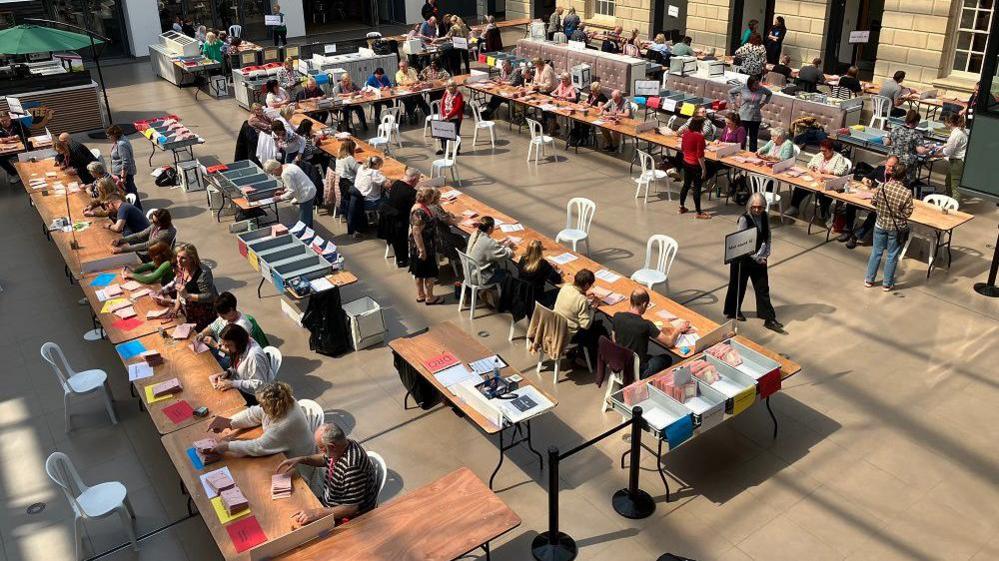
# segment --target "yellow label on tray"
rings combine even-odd
[[[153,394],[153,385],[149,385],[144,388],[145,397],[147,404],[153,404],[162,401],[168,400],[173,398],[175,394],[167,394],[156,398]]]
[[[733,399],[732,415],[736,415],[745,410],[755,402],[756,392],[755,386],[750,386],[738,394]]]
[[[253,251],[249,252],[247,257],[249,262],[251,266],[254,270],[259,271],[258,257]]]

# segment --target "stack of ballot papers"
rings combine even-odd
[[[205,465],[218,461],[222,458],[221,454],[214,452],[214,448],[217,444],[217,440],[210,438],[198,440],[192,444],[200,461]]]
[[[183,389],[182,385],[178,378],[172,378],[172,379],[153,385],[151,390],[154,397],[160,397],[165,395],[181,393]]]
[[[249,504],[247,499],[238,487],[233,487],[221,492],[222,503],[227,513],[231,516],[249,508]]]
[[[134,280],[130,280],[122,284],[121,287],[129,291],[133,291],[142,287],[142,284]]]
[[[187,339],[193,331],[195,324],[191,323],[184,323],[176,326],[172,333],[172,338],[180,340]]]
[[[273,500],[288,498],[292,495],[292,483],[291,476],[287,474],[276,474],[272,476],[272,482],[271,491]]]

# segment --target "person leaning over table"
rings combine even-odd
[[[450,27],[444,37],[448,39],[461,38],[468,39],[471,32],[469,28],[459,16],[453,15],[450,21]],[[451,56],[454,61],[452,66],[456,75],[461,69],[461,62],[464,63],[466,75],[470,73],[470,67],[469,50],[467,49],[451,49]]]
[[[218,350],[220,346],[221,334],[224,328],[231,324],[239,325],[250,335],[254,332],[253,326],[248,317],[237,309],[237,300],[231,292],[226,291],[219,294],[213,304],[217,317],[196,335],[197,339],[214,351]],[[222,366],[229,367],[228,359]],[[216,354],[216,358],[221,359],[220,355]]]
[[[586,348],[591,356],[595,356],[600,335],[607,335],[606,329],[599,323],[594,323],[595,311],[600,302],[598,298],[589,292],[595,284],[595,276],[589,269],[583,268],[575,274],[572,283],[564,283],[559,290],[553,310],[557,314],[565,318],[568,324],[568,333],[571,342],[578,344],[580,348]]]
[[[427,41],[432,41],[436,39],[438,35],[437,30],[437,20],[436,16],[432,16],[426,19],[421,25],[418,33],[420,38]]]
[[[171,246],[176,238],[176,229],[172,223],[170,212],[166,209],[154,209],[149,213],[150,226],[143,230],[113,241],[113,254],[134,252],[139,253],[141,258],[143,254],[146,254],[151,246],[156,243],[164,243]]]
[[[270,175],[280,178],[283,187],[275,193],[279,200],[292,201],[299,206],[299,214],[298,219],[309,228],[313,228],[313,214],[317,187],[310,177],[297,165],[293,163],[282,164],[275,160],[268,160],[263,167],[264,171]]]
[[[556,88],[556,78],[553,67],[540,57],[535,57],[532,62],[534,66],[534,78],[530,84],[532,89],[540,93],[547,94]]]
[[[757,151],[757,155],[762,158],[774,161],[781,162],[795,157],[795,146],[792,140],[788,136],[784,129],[777,127],[770,128],[771,139],[761,148]]]
[[[156,242],[150,246],[148,251],[149,261],[131,268],[123,268],[122,277],[127,280],[132,280],[144,284],[166,284],[173,280],[174,274],[173,264],[175,257],[173,252],[169,245],[162,242]]]
[[[290,97],[286,90],[280,85],[278,80],[272,78],[267,81],[264,86],[265,98],[265,103],[268,108],[275,109],[285,106],[290,102]]]
[[[304,88],[303,88],[295,94],[295,98],[296,102],[312,99],[321,98],[325,96],[325,92],[319,86],[314,77],[309,77]],[[329,111],[317,111],[309,113],[313,118],[322,123],[326,123],[329,115]]]
[[[834,142],[830,139],[824,139],[820,144],[820,150],[810,160],[807,166],[809,170],[820,182],[828,179],[845,176],[850,172],[850,162],[840,153],[836,151]],[[793,217],[798,215],[801,204],[812,193],[811,189],[795,188],[786,215]],[[824,220],[828,217],[830,207],[832,200],[829,196],[818,193],[813,193],[819,199],[819,212],[817,218]]]
[[[286,127],[285,123],[279,120],[272,124],[272,133],[282,162],[287,163],[293,163],[301,161],[306,146],[306,142],[304,138]]]
[[[217,292],[211,270],[203,266],[196,248],[191,244],[182,244],[176,253],[176,264],[174,268],[174,279],[160,288],[153,296],[154,301],[161,306],[171,306],[171,316],[183,315],[188,323],[195,323],[195,329],[200,331],[215,319],[214,302],[217,296]]]
[[[371,156],[358,169],[355,175],[354,185],[350,192],[350,200],[347,217],[348,234],[358,240],[367,228],[368,222],[365,211],[373,211],[378,209],[382,203],[384,186],[388,181],[380,170],[383,165],[383,158],[376,156]]]
[[[678,338],[690,329],[690,322],[681,319],[679,324],[665,323],[661,330],[655,323],[643,318],[650,304],[650,294],[643,288],[637,288],[632,291],[629,301],[630,306],[628,312],[618,312],[611,317],[613,339],[615,343],[634,352],[639,357],[639,378],[644,379],[668,368],[673,363],[669,355],[649,355],[649,340],[653,339],[666,348],[674,348]]]
[[[888,154],[896,156],[907,171],[907,180],[910,186],[918,190],[916,183],[916,178],[918,167],[918,156],[928,154],[929,150],[922,145],[923,135],[916,129],[921,119],[920,114],[914,110],[909,110],[905,115],[904,125],[893,127],[884,138],[884,143],[888,148]]]
[[[81,184],[88,184],[94,181],[87,168],[88,164],[98,160],[96,156],[83,144],[71,138],[68,133],[63,133],[53,140],[53,148],[57,154],[55,158],[58,168],[77,175]]]
[[[742,68],[744,73],[761,79],[766,67],[766,60],[767,56],[766,49],[763,44],[763,38],[758,34],[754,33],[750,38],[748,42],[735,51],[734,55],[742,59]]]
[[[738,225],[739,231],[755,228],[757,232],[755,250],[753,254],[740,257],[730,263],[730,277],[724,305],[724,313],[727,318],[743,321],[747,318],[740,312],[748,281],[752,281],[755,293],[758,317],[764,320],[764,328],[780,332],[784,326],[777,321],[775,311],[771,303],[770,297],[767,261],[771,254],[772,242],[769,220],[766,212],[767,204],[765,197],[760,193],[752,193],[746,205],[746,213],[739,218]]]
[[[903,117],[908,113],[901,106],[910,99],[914,91],[901,85],[906,76],[906,72],[899,70],[894,73],[892,77],[884,81],[877,95],[889,98],[891,102],[890,107],[890,116],[895,117]]]
[[[741,120],[747,131],[749,142],[749,150],[755,152],[758,148],[758,137],[760,125],[762,121],[761,107],[769,103],[773,95],[772,91],[761,85],[758,78],[750,76],[745,86],[740,85],[728,90],[730,100],[735,103],[737,97],[739,102],[738,111]]]
[[[881,261],[882,254],[887,250],[882,285],[885,292],[891,291],[895,284],[895,272],[901,250],[906,240],[899,239],[899,232],[908,232],[908,220],[914,209],[911,190],[895,178],[906,176],[905,164],[900,162],[895,167],[891,178],[876,190],[871,200],[877,215],[874,231],[872,252],[869,259],[864,284],[869,288],[873,286]]]
[[[113,125],[106,130],[107,137],[111,143],[110,153],[111,173],[120,178],[126,194],[133,194],[136,198],[136,206],[142,210],[142,207],[135,181],[137,169],[133,148],[129,140],[125,136],[121,126]]]
[[[549,95],[557,100],[572,102],[578,101],[578,94],[571,80],[571,76],[567,72],[563,72],[559,77],[558,85],[551,91]],[[552,133],[556,132],[560,128],[557,122],[556,115],[548,110],[542,113],[542,119],[547,129]]]
[[[837,85],[840,87],[845,88],[855,94],[859,94],[863,92],[863,86],[857,77],[859,72],[858,66],[850,66],[845,74],[840,77]]]
[[[703,212],[701,206],[701,191],[703,182],[707,177],[707,170],[705,154],[706,143],[701,132],[703,120],[692,120],[688,129],[681,137],[681,151],[683,155],[684,171],[684,181],[681,189],[679,213],[683,214],[689,211],[685,205],[687,194],[692,184],[694,189],[694,200],[697,219],[710,219],[711,215]]]
[[[825,83],[824,75],[821,69],[821,58],[814,58],[810,64],[799,69],[796,82],[805,92],[813,92],[817,91],[817,86]]]
[[[237,388],[248,406],[257,405],[256,390],[262,386],[275,380],[276,374],[272,368],[270,358],[244,328],[236,324],[231,324],[224,327],[220,333],[221,349],[230,359],[230,365],[223,372],[209,376],[215,390],[223,391]]]
[[[111,221],[105,228],[117,233],[121,233],[126,236],[143,231],[150,227],[150,223],[143,212],[134,205],[128,202],[118,193],[112,193],[105,202],[105,206],[108,210],[108,216]]]
[[[599,109],[609,101],[602,91],[602,87],[599,81],[590,82],[588,93],[584,103],[589,108]],[[578,145],[588,140],[592,126],[580,120],[573,119],[573,126],[569,141],[572,145]]]
[[[284,382],[276,381],[259,386],[254,394],[258,403],[237,413],[231,418],[217,416],[213,419],[209,431],[218,432],[229,429],[218,441],[212,451],[216,453],[228,453],[238,456],[246,456],[257,457],[283,453],[290,457],[297,457],[311,454],[316,449],[308,418],[300,405],[295,399],[291,386]],[[262,434],[255,438],[245,440],[236,438],[244,432],[257,427],[262,427]]]
[[[410,220],[410,213],[416,201],[417,191],[416,187],[422,174],[416,167],[406,166],[403,177],[394,181],[388,191],[388,197],[383,205],[383,209],[388,205],[392,214],[394,226],[390,242],[392,246],[397,267],[408,267],[409,247],[408,232]]]
[[[670,49],[673,56],[693,56],[694,52],[691,46],[692,40],[691,36],[684,36],[681,42],[674,44]]]
[[[353,130],[351,114],[357,117],[364,131],[368,131],[369,129],[361,104],[352,104],[343,106],[341,117],[341,130],[345,130],[349,131]],[[336,88],[336,93],[340,95],[351,95],[360,91],[352,81],[349,73],[344,73],[341,78]]]
[[[375,465],[359,443],[348,438],[340,427],[334,424],[323,424],[314,432],[314,442],[318,452],[312,455],[289,458],[278,464],[277,473],[287,473],[299,464],[324,468],[322,493],[319,498],[324,508],[303,510],[292,514],[293,524],[303,526],[332,515],[337,525],[361,515],[375,507],[379,490]]]
[[[270,134],[273,122],[273,119],[266,114],[263,105],[254,102],[251,106],[251,113],[246,122],[259,133]]]
[[[574,30],[571,35],[567,38],[572,41],[576,41],[584,43],[588,43],[589,39],[589,34],[586,27],[585,23],[580,23]]]
[[[847,204],[844,216],[844,227],[843,232],[836,240],[840,242],[845,242],[848,249],[852,249],[862,242],[875,226],[876,212],[869,212],[866,218],[859,228],[855,228],[856,217],[858,206]],[[881,185],[892,178],[895,166],[900,162],[896,156],[889,156],[883,165],[877,167],[861,180],[868,188]],[[906,178],[902,177],[898,180],[905,186],[907,186]]]
[[[436,226],[436,216],[429,207],[433,199],[434,193],[434,188],[424,187],[418,190],[408,214],[409,226],[408,242],[409,264],[409,271],[413,276],[416,284],[417,294],[416,302],[431,305],[441,304],[445,299],[441,296],[434,296],[435,279],[439,276],[435,230]]]
[[[224,43],[217,38],[216,34],[212,32],[208,32],[205,37],[205,41],[201,46],[201,53],[206,57],[217,63],[222,63],[224,60],[224,56],[222,51]]]
[[[463,95],[457,87],[454,81],[450,79],[446,82],[445,91],[440,104],[440,116],[442,120],[451,122],[455,124],[455,133],[456,137],[460,138],[460,132],[464,114],[464,100]],[[436,153],[438,155],[442,155],[446,147],[447,140],[440,138],[440,147]],[[460,143],[456,152],[460,155]]]
[[[425,99],[419,94],[406,96],[402,100],[403,104],[406,110],[411,125],[416,124],[417,120],[416,109],[420,109],[426,117],[431,115],[431,110]],[[398,69],[395,76],[396,86],[413,86],[419,83],[420,80],[416,71],[410,67],[408,61],[400,60],[398,65]]]
[[[956,200],[960,197],[958,189],[963,175],[966,152],[968,144],[968,132],[965,128],[964,117],[957,113],[949,113],[943,122],[951,128],[948,140],[938,153],[938,157],[947,159],[948,165],[945,182],[946,194]]]
[[[490,236],[495,231],[495,220],[490,216],[483,216],[478,221],[476,228],[469,237],[466,254],[478,264],[478,276],[467,280],[479,286],[485,285],[500,284],[509,273],[503,268],[503,263],[514,256],[514,244],[508,239],[501,242],[494,239]]]
[[[85,215],[92,216],[96,214],[86,214],[98,207],[103,207],[104,201],[111,193],[119,192],[124,199],[125,194],[123,183],[120,176],[114,176],[108,173],[104,165],[98,161],[94,161],[87,165],[87,170],[94,179],[92,183],[83,186],[89,195],[96,200],[90,202],[85,208]],[[100,214],[96,215],[106,216],[106,213]]]
[[[499,75],[497,81],[502,84],[508,85],[512,87],[522,87],[533,75],[533,69],[530,67],[522,67],[514,68],[509,59],[504,59],[501,64]],[[506,100],[502,96],[496,95],[492,95],[487,103],[486,109],[482,111],[482,118],[490,121],[494,113]]]
[[[377,67],[365,82],[365,87],[373,90],[382,92],[383,95],[388,95],[392,87],[392,83],[382,67]],[[374,121],[380,124],[382,108],[393,106],[393,102],[388,101],[376,101],[372,103],[374,114]]]
[[[604,116],[622,118],[631,118],[631,107],[628,101],[623,96],[621,90],[612,90],[611,97],[600,109],[600,114]],[[611,131],[605,127],[601,127],[600,130],[605,142],[605,146],[604,150],[608,152],[615,152],[620,144],[622,137],[620,133]]]
[[[22,144],[26,143],[27,134],[23,125],[19,120],[12,119],[9,113],[5,111],[0,113],[0,138],[15,137],[19,139]],[[12,184],[17,184],[21,181],[16,169],[13,165],[11,157],[5,156],[0,156],[0,169],[3,169],[8,175]]]

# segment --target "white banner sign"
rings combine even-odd
[[[868,43],[870,36],[870,31],[851,31],[849,39],[849,43],[853,44],[864,43]]]
[[[456,124],[450,121],[439,120],[431,121],[431,129],[432,137],[435,138],[447,140],[454,140],[457,138],[456,129]]]
[[[671,6],[668,6],[668,16],[671,17],[679,17],[679,10],[678,6],[673,5],[669,5]]]
[[[635,91],[635,95],[640,96],[658,96],[661,88],[659,80],[636,80],[634,83]]]
[[[757,231],[756,227],[752,227],[747,229],[727,235],[725,241],[724,262],[727,264],[743,256],[752,254],[756,251]]]
[[[327,44],[325,45],[324,46],[324,54],[328,55],[331,54],[335,54],[337,50],[337,48],[336,44]]]
[[[264,15],[264,20],[265,26],[279,26],[283,24],[281,15]]]

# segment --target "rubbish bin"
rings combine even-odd
[[[381,309],[378,303],[369,297],[365,296],[356,300],[343,304],[343,310],[349,319],[353,349],[358,350],[372,346],[384,341],[384,336],[387,330],[384,323]]]

